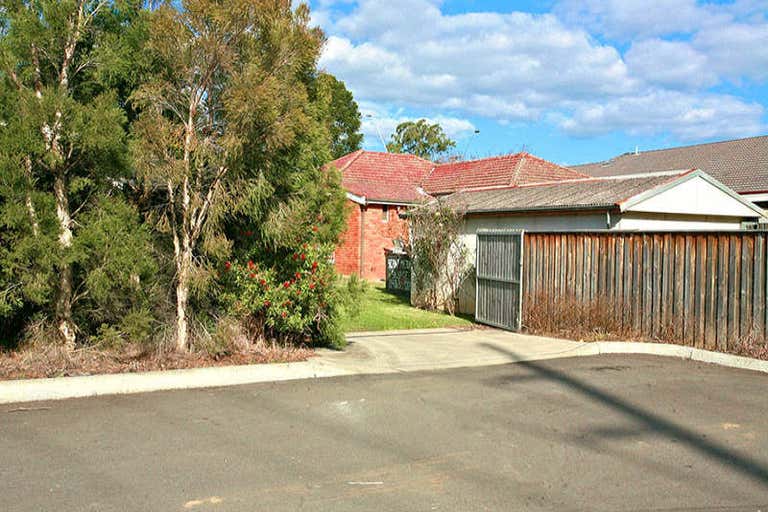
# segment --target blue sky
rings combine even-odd
[[[386,139],[400,121],[425,118],[438,122],[458,141],[458,152],[472,158],[524,150],[566,165],[606,159],[625,152],[768,134],[768,0],[738,0],[711,2],[688,0],[548,0],[537,2],[518,2],[493,0],[311,0],[313,23],[325,29],[328,39],[319,65],[348,84],[364,113],[365,148],[382,150],[377,131]]]

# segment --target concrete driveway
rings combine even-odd
[[[0,406],[0,510],[7,511],[255,511],[500,510],[768,510],[768,376],[671,358],[614,355],[526,362],[498,366],[258,384],[235,387]],[[515,360],[516,353],[498,353]]]
[[[319,351],[319,357],[312,361],[315,365],[341,369],[356,373],[383,373],[473,367],[506,364],[511,361],[536,360],[566,357],[570,355],[582,355],[591,349],[589,344],[560,339],[532,336],[488,328],[464,329],[436,329],[359,333],[348,336],[348,348],[342,352],[323,350]]]

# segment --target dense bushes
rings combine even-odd
[[[67,352],[78,346],[197,349],[218,353],[235,350],[224,338],[300,343],[343,344],[337,318],[356,286],[335,276],[331,253],[345,224],[343,191],[338,173],[324,166],[340,143],[359,145],[357,107],[340,82],[332,82],[316,68],[324,34],[310,25],[307,6],[293,8],[281,0],[244,0],[224,3],[206,0],[165,3],[150,11],[139,1],[95,3],[42,0],[38,2],[13,2],[0,12],[0,342],[13,345],[25,339],[62,344]],[[346,102],[344,130],[332,132],[341,103]]]

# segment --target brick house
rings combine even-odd
[[[407,221],[400,216],[406,209],[429,199],[459,191],[505,188],[544,182],[585,178],[584,174],[549,162],[524,152],[515,154],[478,160],[438,164],[407,154],[395,154],[358,150],[331,163],[342,173],[342,183],[347,193],[349,213],[347,230],[343,234],[335,256],[337,270],[344,275],[356,274],[367,280],[385,279],[386,273],[386,252],[395,248],[396,239],[407,244],[409,233]]]

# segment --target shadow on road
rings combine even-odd
[[[736,452],[718,443],[704,439],[696,432],[628,402],[619,397],[604,391],[583,381],[534,361],[521,361],[519,355],[512,351],[489,343],[482,344],[489,349],[508,355],[517,366],[531,370],[537,376],[560,384],[568,389],[579,393],[587,398],[624,415],[630,419],[655,432],[685,444],[702,455],[742,474],[768,488],[768,466],[748,456]]]

